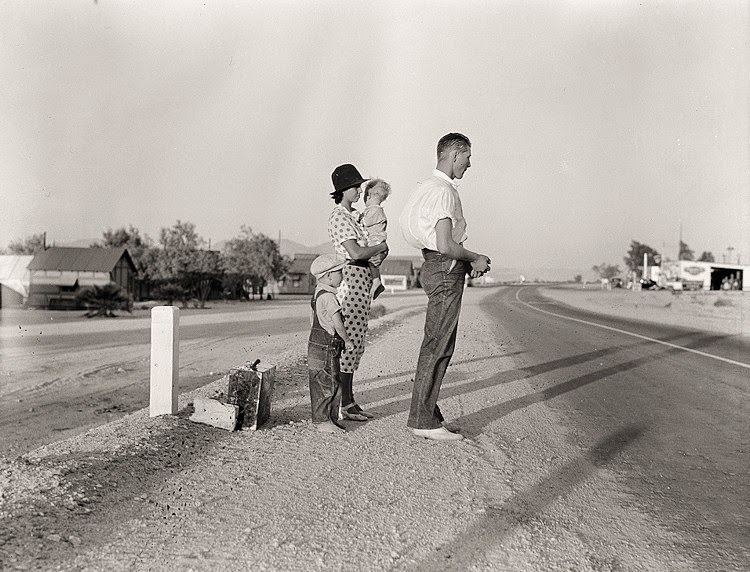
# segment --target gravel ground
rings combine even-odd
[[[179,397],[179,415],[150,419],[145,409],[70,439],[41,447],[17,459],[0,459],[0,569],[85,570],[297,570],[468,569],[549,570],[621,570],[690,569],[692,563],[676,561],[662,548],[672,544],[669,535],[629,506],[612,485],[613,477],[580,452],[551,410],[540,403],[497,419],[487,419],[482,432],[458,443],[436,443],[414,438],[405,427],[411,383],[423,322],[423,312],[405,308],[373,321],[370,345],[354,383],[361,402],[379,414],[375,420],[362,424],[348,422],[349,433],[339,436],[319,434],[310,427],[304,343],[293,344],[270,360],[279,365],[271,420],[261,431],[232,433],[188,421],[192,399],[226,388],[225,377]],[[458,387],[519,366],[512,340],[503,341],[478,305],[492,289],[467,289],[456,353],[444,387]],[[467,397],[460,394],[440,402],[448,419],[481,409],[486,401],[519,399],[529,392],[525,380]],[[616,554],[608,539],[624,530],[632,549]],[[601,531],[584,542],[577,530]]]

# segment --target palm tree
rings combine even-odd
[[[76,297],[78,302],[86,306],[87,311],[84,315],[88,318],[96,316],[116,317],[115,310],[123,309],[130,313],[132,312],[132,302],[129,297],[123,294],[120,287],[112,282],[103,286],[99,286],[95,285],[91,288],[87,288],[79,292]]]

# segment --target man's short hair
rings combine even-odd
[[[470,140],[464,135],[460,133],[449,133],[440,138],[437,145],[437,157],[439,159],[446,153],[454,149],[461,151],[463,151],[472,146]]]

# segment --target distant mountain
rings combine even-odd
[[[333,244],[329,241],[315,246],[307,246],[288,239],[282,238],[279,249],[281,254],[287,256],[292,257],[296,254],[334,254]]]

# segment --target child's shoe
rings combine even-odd
[[[325,422],[315,424],[316,426],[316,430],[319,432],[335,434],[345,433],[347,430],[331,421],[327,421]]]

